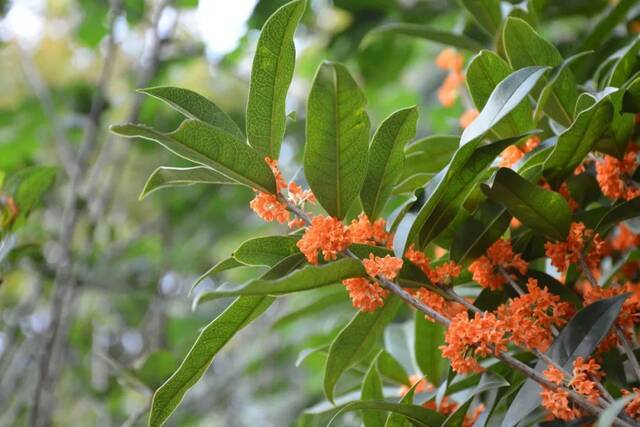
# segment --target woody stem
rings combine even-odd
[[[432,318],[439,323],[448,327],[451,323],[450,319],[419,301],[396,283],[383,277],[379,276],[375,278],[387,289],[414,308]],[[561,387],[551,382],[538,372],[522,362],[508,354],[495,351],[495,357],[514,369],[521,372],[544,387],[555,390]],[[602,408],[592,404],[586,399],[572,390],[567,389],[570,398],[579,406],[588,412],[594,415],[598,415],[602,412]],[[311,225],[311,219],[306,213],[285,198],[280,197],[286,204],[289,210],[304,221],[307,225]],[[478,308],[469,303],[456,293],[451,290],[447,290],[447,294],[453,299],[466,307],[475,311],[480,311]],[[620,419],[616,418],[613,424],[619,427],[633,427],[632,425]],[[348,249],[344,251],[345,255],[359,260],[360,259]]]
[[[615,325],[614,328],[616,335],[620,343],[621,347],[630,363],[636,377],[640,380],[640,364],[634,353],[632,346],[619,325]],[[580,266],[585,276],[592,286],[599,287],[598,283],[587,264],[585,259],[584,254],[580,253]]]

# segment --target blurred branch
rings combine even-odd
[[[45,83],[37,69],[31,57],[23,48],[19,43],[17,43],[23,72],[28,83],[41,104],[44,114],[48,121],[51,129],[52,135],[56,144],[60,161],[69,177],[71,177],[74,169],[75,155],[71,144],[67,137],[59,118],[50,92],[48,87]]]
[[[84,133],[82,144],[75,159],[75,163],[71,171],[71,182],[64,208],[59,242],[61,249],[61,255],[57,265],[54,282],[54,291],[51,304],[51,322],[48,335],[45,339],[39,361],[38,374],[29,424],[34,427],[42,427],[50,425],[54,399],[53,392],[59,373],[57,366],[60,344],[60,335],[66,328],[69,316],[66,309],[74,298],[74,289],[75,285],[72,273],[72,243],[81,210],[80,188],[85,179],[90,157],[94,152],[98,142],[98,131],[106,102],[104,92],[111,78],[117,49],[115,37],[115,23],[122,10],[122,0],[112,0],[108,40],[102,68],[97,83]]]

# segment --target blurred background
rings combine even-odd
[[[111,123],[142,122],[167,131],[175,128],[183,118],[161,103],[135,93],[136,88],[163,85],[187,87],[208,97],[225,110],[243,127],[252,57],[261,25],[285,0],[0,0],[0,182],[6,182],[34,165],[53,167],[55,181],[26,221],[0,235],[0,426],[144,426],[152,392],[172,373],[197,336],[198,330],[224,309],[229,300],[217,300],[192,310],[191,286],[198,277],[227,256],[246,238],[274,232],[247,208],[253,193],[237,187],[196,186],[158,191],[139,201],[145,181],[158,165],[182,166],[181,161],[150,142],[121,140],[107,131]],[[470,106],[464,97],[447,109],[439,104],[436,93],[446,74],[433,64],[442,45],[392,34],[363,38],[373,28],[387,22],[412,22],[468,34],[491,43],[468,16],[463,16],[456,2],[441,0],[311,0],[296,36],[297,64],[288,99],[290,118],[280,163],[288,180],[299,172],[304,136],[305,99],[318,64],[326,59],[344,62],[366,90],[373,127],[396,109],[418,104],[420,113],[418,136],[460,133],[458,117]],[[343,289],[328,289],[310,299],[310,293],[280,300],[260,320],[234,338],[168,423],[175,426],[265,426],[314,425],[323,411],[321,381],[322,349],[354,312]],[[594,16],[610,5],[606,0],[565,0],[561,11],[549,0],[514,2],[524,16],[533,2],[548,17],[564,17],[541,30],[560,46],[571,46]],[[258,273],[248,268],[206,278],[197,289],[216,286],[221,281],[244,281]],[[305,309],[320,315],[302,319],[300,309],[322,296],[324,302]]]

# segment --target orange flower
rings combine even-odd
[[[312,219],[312,223],[307,229],[300,240],[297,242],[297,246],[311,264],[318,264],[318,251],[322,251],[323,256],[325,260],[329,260],[336,259],[338,253],[346,249],[351,243],[349,232],[337,218],[326,216],[317,216]]]
[[[596,162],[596,178],[601,189],[604,195],[611,199],[618,199],[623,198],[627,200],[640,196],[640,189],[630,178],[633,174],[637,166],[636,157],[637,147],[631,143],[622,161],[621,161],[612,156],[605,155],[603,160]]]
[[[434,390],[433,385],[427,381],[425,377],[415,374],[411,374],[409,379],[411,386],[403,385],[402,386],[399,393],[401,397],[404,397],[411,388],[415,386],[414,393],[419,394],[419,393],[430,392]]]
[[[368,275],[372,277],[380,276],[393,281],[402,267],[403,261],[401,259],[387,255],[383,258],[370,253],[368,259],[361,260]]]
[[[271,169],[276,181],[277,192],[279,192],[287,187],[286,181],[285,181],[277,164],[277,161],[272,159],[269,157],[265,157],[264,159],[267,164]]]
[[[618,225],[617,235],[611,240],[611,247],[617,251],[623,252],[636,247],[640,241],[640,236],[632,232],[623,222]]]
[[[507,278],[499,271],[498,266],[508,271],[515,270],[522,274],[526,274],[527,270],[527,264],[519,254],[515,254],[512,249],[511,242],[505,239],[499,239],[488,248],[486,254],[478,258],[469,265],[468,270],[473,274],[472,279],[481,286],[493,290],[499,290],[508,282]]]
[[[564,381],[564,376],[563,372],[551,364],[543,373],[546,379],[553,383],[557,385],[562,385]]]
[[[517,298],[511,299],[497,309],[498,317],[503,323],[505,329],[511,333],[510,341],[517,345],[542,351],[546,351],[553,340],[553,336],[551,330],[552,326],[561,326],[565,324],[567,319],[574,311],[569,303],[561,301],[560,297],[549,292],[546,288],[540,289],[537,280],[530,278],[527,284],[528,293],[522,295]]]
[[[393,236],[385,230],[386,222],[384,219],[379,219],[372,223],[371,222],[365,213],[361,213],[356,220],[352,220],[351,224],[348,227],[353,243],[358,243],[370,245],[381,245],[391,247],[393,240]]]
[[[475,424],[479,417],[485,410],[485,405],[481,403],[469,414],[465,415],[463,422],[462,427],[471,427]]]
[[[605,246],[598,233],[594,234],[593,230],[587,229],[582,222],[575,222],[571,224],[569,235],[566,242],[545,242],[545,253],[551,260],[551,264],[555,266],[560,272],[565,272],[568,268],[570,264],[574,264],[579,262],[581,254],[585,247],[585,243],[592,239],[590,248],[586,255],[585,259],[588,266],[592,270],[597,268],[604,253]]]
[[[297,217],[292,220],[288,222],[288,227],[293,230],[296,230],[305,226],[305,221],[302,219]]]
[[[315,203],[316,201],[315,195],[309,190],[304,190],[293,181],[288,184],[288,197],[290,201],[299,206],[304,206],[305,202]]]
[[[463,312],[457,315],[452,321],[445,334],[445,345],[439,347],[444,357],[450,360],[452,369],[459,373],[479,372],[483,369],[478,362],[477,357],[484,357],[506,350],[506,339],[503,324],[493,313],[476,313],[474,318],[469,319],[467,312]]]
[[[290,213],[287,209],[286,205],[278,200],[277,196],[272,194],[262,192],[258,192],[255,197],[250,203],[250,207],[259,217],[268,222],[277,221],[282,224],[286,223],[290,217]]]
[[[632,293],[624,302],[620,310],[616,323],[620,328],[629,333],[633,330],[634,324],[640,320],[640,285],[631,282],[627,282],[622,286],[612,286],[604,288],[586,283],[582,284],[580,289],[585,305],[589,305],[599,300],[609,298],[626,293]]]
[[[422,252],[415,249],[413,244],[411,244],[403,256],[420,268],[427,277],[431,277],[432,273],[430,266],[430,259]]]
[[[348,290],[354,308],[364,312],[372,312],[384,305],[384,300],[388,295],[388,291],[381,287],[378,283],[372,282],[364,278],[352,278],[343,280],[342,282]]]
[[[566,421],[573,420],[582,416],[582,412],[577,408],[574,407],[570,404],[568,391],[562,389],[552,390],[544,388],[540,393],[542,400],[542,405],[556,418]]]
[[[593,378],[598,379],[602,377],[602,373],[600,371],[600,365],[591,359],[585,362],[583,357],[577,357],[573,364],[573,376],[569,384],[576,392],[586,397],[592,403],[596,404],[601,394]]]
[[[511,145],[508,147],[501,153],[500,158],[499,167],[512,167],[516,163],[527,153],[533,150],[540,144],[540,140],[538,136],[532,136],[526,140],[525,144],[521,148],[515,145]]]
[[[478,117],[479,113],[477,109],[467,109],[462,115],[459,120],[459,124],[461,128],[465,129],[466,128]]]
[[[625,407],[625,412],[630,416],[635,419],[640,419],[640,388],[634,387],[630,393],[628,390],[622,389],[621,392],[624,396],[634,393],[636,395]]]
[[[462,70],[464,63],[464,56],[452,48],[445,48],[436,58],[436,64],[438,68],[449,71],[458,72]]]
[[[431,410],[436,411],[443,415],[447,416],[453,413],[458,408],[458,404],[452,401],[448,396],[444,396],[438,407],[436,404],[435,398],[424,403],[423,407]]]
[[[466,311],[466,309],[460,304],[456,302],[446,300],[443,296],[426,288],[419,288],[415,294],[416,299],[417,299],[425,305],[431,308],[441,314],[450,319],[454,317],[458,314]],[[434,319],[427,315],[424,318],[434,323]]]
[[[461,273],[461,267],[454,261],[450,261],[436,267],[430,275],[429,278],[434,284],[446,285],[450,285],[454,278],[458,277]]]

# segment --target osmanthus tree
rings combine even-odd
[[[303,182],[286,182],[277,165],[287,121],[285,101],[295,65],[294,33],[305,8],[304,0],[295,0],[279,8],[264,25],[253,62],[245,132],[212,102],[189,90],[173,87],[153,87],[142,92],[161,100],[187,116],[178,129],[167,134],[136,123],[113,126],[115,134],[152,140],[195,164],[188,168],[161,167],[149,178],[144,191],[196,183],[232,184],[256,193],[250,206],[263,220],[282,224],[282,234],[252,238],[207,273],[212,274],[247,265],[269,267],[263,275],[242,285],[226,284],[198,296],[198,304],[217,298],[236,297],[226,310],[205,327],[178,369],[154,394],[149,423],[155,427],[164,423],[228,341],[284,295],[329,286],[345,286],[356,311],[326,350],[323,388],[331,407],[328,418],[335,426],[346,411],[358,412],[365,426],[415,426],[528,425],[547,418],[573,425],[599,420],[600,425],[632,426],[640,423],[640,405],[636,326],[640,313],[638,240],[632,219],[640,213],[640,189],[637,177],[636,113],[640,110],[640,39],[631,30],[623,36],[625,45],[599,64],[587,60],[614,29],[622,24],[633,2],[622,1],[610,7],[573,56],[566,58],[535,29],[535,4],[528,10],[501,7],[499,1],[462,1],[478,30],[491,35],[497,49],[484,51],[487,39],[444,32],[414,24],[393,24],[375,30],[420,37],[448,45],[435,64],[450,72],[437,96],[447,106],[461,95],[474,103],[461,119],[461,136],[431,136],[413,142],[419,115],[413,106],[392,113],[372,134],[364,93],[346,66],[326,61],[319,66],[307,98]],[[382,332],[414,311],[415,337],[410,343],[420,373],[408,372],[382,345]],[[347,373],[358,382],[341,383]]]

